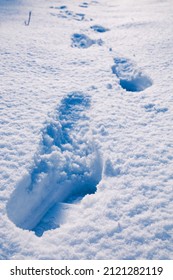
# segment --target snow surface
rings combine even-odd
[[[171,0],[100,0],[96,1],[66,0],[0,0],[0,94],[0,136],[0,259],[173,259],[173,112],[173,85],[172,81],[173,65],[173,8]],[[26,25],[30,11],[32,12],[30,26]]]

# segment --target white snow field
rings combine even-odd
[[[0,259],[123,259],[173,259],[173,33],[173,9],[172,0],[85,0],[0,0]],[[30,11],[31,17],[28,23]]]

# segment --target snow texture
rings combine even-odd
[[[131,0],[90,0],[86,2],[79,0],[0,0],[0,33],[1,39],[0,58],[0,259],[126,259],[173,259],[173,145],[172,141],[173,127],[173,85],[172,81],[173,63],[172,0],[146,0],[137,1]],[[30,23],[26,25],[27,20],[31,11]]]

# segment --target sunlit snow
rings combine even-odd
[[[75,0],[0,0],[0,161],[0,259],[173,259],[173,94],[173,85],[172,81],[173,63],[172,0],[146,0],[91,0],[87,1]]]

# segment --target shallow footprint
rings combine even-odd
[[[100,25],[94,25],[90,27],[90,28],[96,32],[103,33],[107,31],[109,31],[109,29],[104,27]]]
[[[53,16],[66,19],[72,19],[78,21],[82,21],[87,20],[84,13],[75,13],[72,11],[68,10],[67,6],[63,5],[63,6],[56,7],[52,6],[49,8],[52,9],[59,10],[59,13],[51,13],[53,12],[49,13]],[[92,19],[87,19],[90,20]]]
[[[127,91],[135,92],[139,92],[144,90],[152,85],[152,80],[146,75],[136,68],[135,64],[130,60],[125,58],[115,58],[114,61],[115,64],[112,67],[112,72],[119,78],[121,87]]]
[[[97,185],[101,179],[102,167],[102,162],[99,153],[92,140],[92,136],[90,133],[89,120],[85,113],[90,107],[90,97],[80,92],[72,92],[65,97],[57,108],[53,117],[44,129],[42,133],[42,139],[40,145],[39,150],[35,156],[34,166],[31,167],[26,176],[19,182],[8,203],[7,208],[8,217],[17,226],[24,229],[33,230],[39,237],[46,230],[57,228],[63,217],[62,204],[58,203],[73,203],[86,195],[95,193],[97,189]]]
[[[89,4],[87,2],[83,2],[83,3],[78,6],[80,7],[85,8],[89,8],[88,7]]]
[[[146,112],[150,112],[161,113],[165,113],[169,110],[168,109],[167,107],[159,107],[159,106],[152,103],[148,103],[150,104],[146,104],[144,107]]]
[[[76,33],[71,36],[72,43],[71,46],[74,47],[81,48],[85,49],[83,48],[88,48],[94,44],[97,44],[101,46],[103,43],[104,42],[100,39],[96,40],[90,39],[87,35],[83,34]]]

